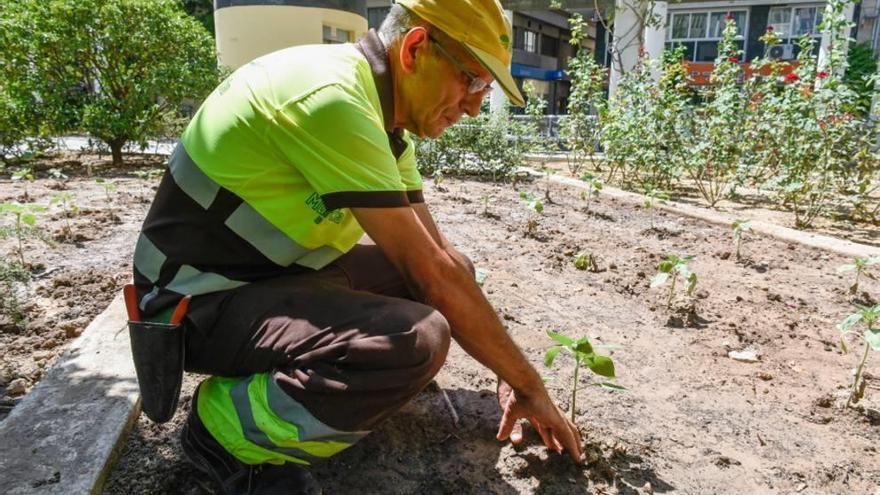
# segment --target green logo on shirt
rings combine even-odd
[[[336,224],[340,224],[344,216],[341,211],[337,210],[328,211],[320,197],[317,193],[312,193],[305,201],[306,205],[320,215],[314,219],[314,224],[321,224],[326,217],[332,222]]]

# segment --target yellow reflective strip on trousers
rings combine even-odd
[[[269,406],[269,402],[267,394],[268,381],[273,379],[267,373],[255,375],[248,389],[251,402],[254,419],[258,427],[268,436],[272,443],[280,447],[299,449],[315,457],[328,458],[353,445],[353,443],[329,440],[313,441],[301,440],[297,426],[289,421],[317,421],[312,417],[290,418],[285,419],[278,416]],[[341,436],[346,434],[340,432]]]
[[[239,378],[233,378],[211,377],[202,383],[199,390],[197,409],[200,418],[205,426],[219,444],[238,460],[246,464],[254,465],[267,463],[276,464],[281,464],[285,462],[292,462],[300,464],[309,464],[302,460],[258,446],[245,438],[240,419],[231,397],[231,389],[243,380]]]
[[[273,463],[278,464],[288,462],[307,464],[329,457],[351,446],[355,441],[335,441],[328,438],[317,441],[301,441],[297,425],[280,417],[271,410],[266,391],[270,378],[268,373],[261,373],[245,378],[210,377],[200,387],[197,405],[199,416],[211,434],[224,448],[239,460],[247,464]],[[288,418],[294,421],[316,423],[317,419],[310,417]],[[338,431],[340,438],[350,439],[353,435]]]

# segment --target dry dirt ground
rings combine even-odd
[[[516,449],[493,440],[500,413],[494,399],[494,377],[455,346],[437,381],[450,399],[454,415],[439,388],[433,387],[361,442],[315,470],[327,494],[518,493],[652,493],[723,494],[758,493],[875,494],[880,488],[880,357],[871,356],[867,396],[854,410],[842,408],[858,353],[841,354],[835,324],[852,311],[847,289],[852,273],[836,273],[847,258],[752,235],[743,246],[745,261],[736,262],[728,228],[660,212],[652,231],[648,214],[637,205],[600,197],[588,215],[577,191],[555,186],[533,237],[523,234],[528,213],[511,186],[447,179],[440,191],[426,183],[428,201],[446,235],[487,274],[484,290],[516,341],[547,380],[548,389],[565,409],[569,408],[570,359],[559,357],[553,370],[542,365],[548,330],[590,336],[595,343],[620,344],[612,353],[624,394],[585,387],[578,396],[577,421],[584,434],[589,463],[581,467],[543,448],[532,434],[526,446]],[[106,304],[127,275],[136,231],[147,206],[140,197],[151,194],[143,181],[117,174],[116,212],[122,223],[104,226],[91,216],[77,219],[93,239],[49,249],[30,243],[46,270],[60,268],[31,285],[52,287],[54,277],[93,273],[92,280],[113,280],[112,291],[98,284],[55,296],[57,287],[36,300],[39,307],[88,307]],[[183,462],[176,439],[197,377],[188,377],[177,418],[162,426],[140,418],[105,486],[105,494],[197,493],[196,473]],[[669,253],[693,254],[699,279],[693,311],[666,311],[662,288],[647,287],[659,261]],[[40,343],[60,336],[30,329],[25,335],[1,334],[3,366],[25,360]],[[102,189],[87,177],[68,182],[86,208],[108,210]],[[597,255],[599,272],[578,271],[570,258],[582,250]],[[760,359],[753,363],[732,360],[729,351],[754,350]],[[862,298],[880,297],[880,282],[864,280]],[[0,196],[4,201],[19,194],[17,185],[1,181]],[[48,181],[39,181],[30,193],[49,197]],[[60,328],[60,316],[40,328]],[[540,195],[538,183],[519,186]],[[486,215],[481,197],[489,197]],[[584,375],[582,386],[594,380]]]

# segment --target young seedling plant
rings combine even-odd
[[[37,218],[35,214],[46,211],[46,207],[32,203],[23,203],[12,202],[0,204],[0,214],[12,216],[14,219],[14,224],[10,227],[4,228],[0,228],[0,237],[7,237],[13,235],[17,238],[19,261],[22,266],[26,266],[23,248],[23,241],[28,238],[35,237],[45,240],[37,226]]]
[[[844,353],[849,352],[844,338],[851,334],[861,338],[865,344],[863,356],[856,370],[851,392],[847,402],[847,407],[856,403],[865,396],[866,383],[862,378],[865,364],[871,350],[880,351],[880,329],[875,325],[880,318],[880,304],[872,307],[856,305],[858,311],[844,319],[837,327],[841,332],[841,347]],[[854,328],[859,326],[865,329],[860,333]]]
[[[111,194],[115,192],[117,188],[116,184],[110,181],[108,181],[102,178],[98,178],[94,181],[103,188],[108,206],[112,206],[112,199]]]
[[[668,193],[650,184],[646,186],[644,196],[644,207],[650,211],[650,229],[654,231],[654,221],[655,205],[657,201],[665,204],[669,199]]]
[[[683,256],[674,255],[670,255],[658,265],[658,273],[651,279],[650,288],[656,288],[670,281],[666,305],[668,310],[671,306],[675,293],[675,289],[678,278],[681,277],[686,284],[685,289],[685,294],[689,297],[693,295],[697,284],[697,275],[689,269],[688,264],[694,260],[694,256],[687,255]]]
[[[574,366],[572,374],[570,416],[571,421],[575,423],[575,414],[577,394],[579,387],[579,370],[583,365],[599,376],[614,379],[616,374],[613,362],[610,357],[596,354],[587,336],[576,340],[557,332],[547,331],[548,337],[558,344],[547,349],[544,362],[549,369],[557,356],[563,349],[574,357]],[[590,385],[617,391],[625,390],[625,388],[610,381],[597,382]],[[596,345],[597,348],[610,348],[611,346]]]
[[[731,225],[733,236],[735,242],[736,256],[736,260],[741,260],[741,247],[743,240],[745,234],[751,230],[751,219],[736,219]]]
[[[601,179],[597,177],[591,172],[586,172],[581,176],[581,180],[585,182],[587,186],[587,190],[582,193],[582,197],[586,202],[585,212],[588,213],[590,212],[591,201],[594,196],[598,196],[603,187],[603,183]]]
[[[558,172],[552,168],[543,165],[540,167],[540,171],[544,176],[544,199],[549,203],[553,203],[550,195],[551,183],[551,176]]]
[[[21,181],[24,186],[24,193],[23,197],[26,201],[30,199],[28,188],[28,183],[35,181],[35,176],[33,168],[29,167],[21,167],[15,172],[10,176],[13,181]]]
[[[880,256],[873,256],[871,257],[856,257],[853,261],[853,263],[843,265],[837,268],[837,272],[840,273],[855,270],[855,278],[853,284],[849,287],[849,292],[854,295],[858,293],[860,280],[861,276],[873,278],[871,274],[867,272],[867,268],[880,262]]]
[[[526,225],[526,234],[533,237],[539,224],[538,218],[544,212],[544,206],[543,202],[535,198],[530,194],[524,191],[520,193],[520,197],[529,212]]]
[[[62,192],[53,196],[50,201],[50,205],[60,205],[65,223],[65,236],[67,239],[71,239],[73,235],[72,227],[70,221],[71,218],[79,213],[80,209],[75,203],[75,194],[68,192]]]
[[[599,271],[598,262],[598,258],[594,254],[584,251],[582,251],[577,253],[573,259],[573,263],[576,269],[581,270],[588,270],[595,273]]]

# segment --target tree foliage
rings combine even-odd
[[[160,134],[162,129],[177,113],[185,100],[201,100],[219,81],[213,40],[201,24],[182,10],[180,3],[172,0],[11,0],[4,3],[0,13],[0,45],[4,46],[0,60],[0,87],[5,88],[14,105],[28,105],[37,120],[37,127],[53,134],[81,130],[106,143],[112,151],[114,164],[122,164],[122,146],[131,141],[143,143],[149,136]]]

